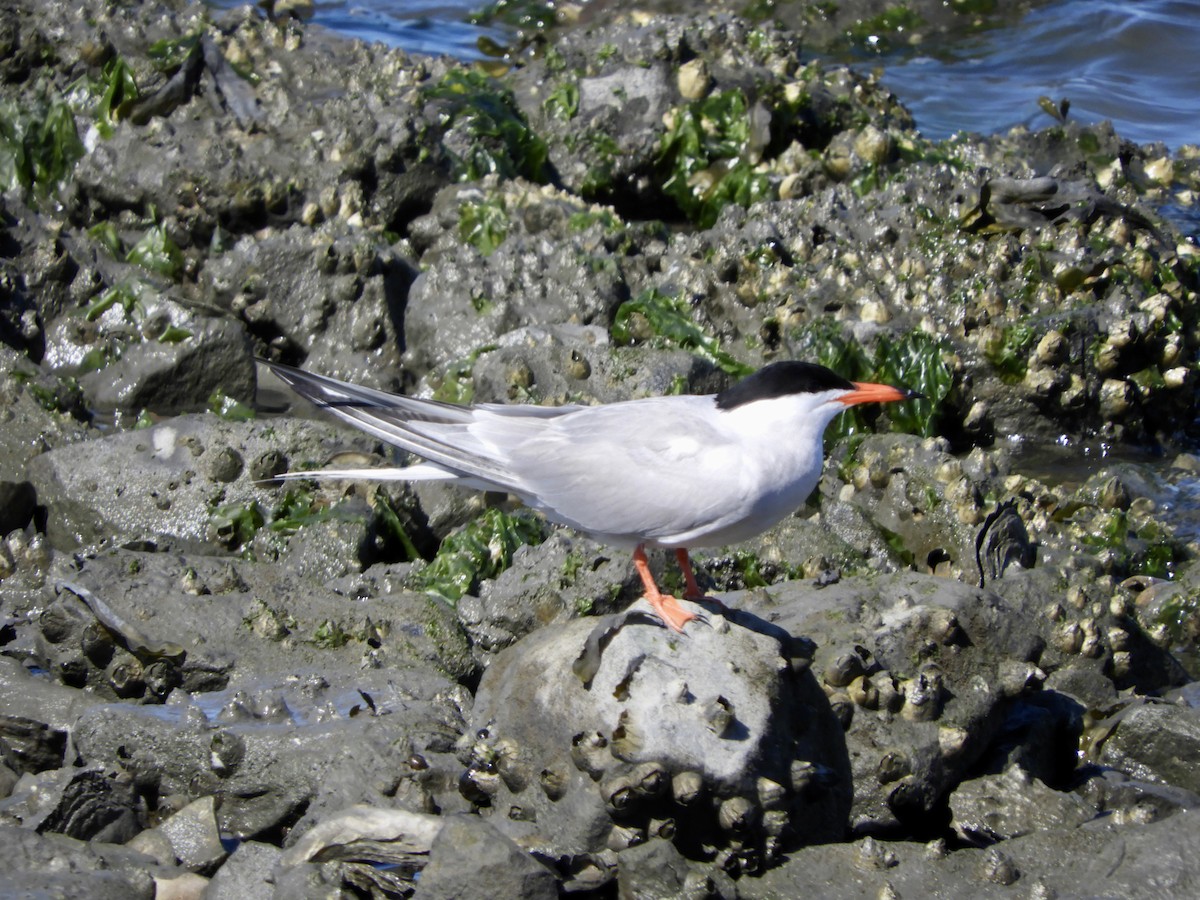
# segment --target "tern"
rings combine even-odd
[[[802,506],[815,487],[823,467],[823,431],[838,414],[857,404],[915,399],[922,395],[910,390],[878,383],[852,382],[819,365],[798,361],[776,361],[717,394],[659,396],[594,406],[568,405],[555,407],[497,404],[458,405],[373,390],[278,363],[264,361],[294,392],[376,438],[421,457],[425,461],[402,467],[332,469],[287,473],[281,477],[397,481],[445,481],[473,489],[508,492],[548,518],[612,546],[629,547],[647,599],[660,618],[677,632],[696,616],[658,588],[648,566],[647,547],[674,550],[686,584],[685,600],[706,599],[691,569],[688,548],[722,546],[743,541],[766,530]]]

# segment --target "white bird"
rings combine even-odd
[[[686,583],[686,599],[705,599],[691,569],[687,548],[725,546],[762,533],[800,507],[815,488],[823,466],[823,431],[839,413],[859,403],[899,401],[921,397],[915,392],[882,384],[851,382],[822,366],[798,361],[775,362],[718,394],[651,397],[596,406],[458,405],[382,392],[267,361],[276,375],[300,395],[377,438],[422,457],[426,461],[404,467],[323,470],[289,473],[282,477],[422,481],[446,481],[474,489],[509,492],[553,522],[567,525],[604,543],[633,548],[633,562],[643,582],[646,598],[664,622],[677,631],[696,616],[659,590],[648,568],[646,547],[674,549]]]

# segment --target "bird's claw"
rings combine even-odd
[[[713,606],[718,610],[724,612],[729,610],[729,607],[718,598],[714,596],[703,594],[697,595],[685,595],[684,599],[694,603],[703,604],[709,604]]]
[[[684,627],[687,623],[696,620],[711,627],[711,623],[708,617],[702,613],[698,613],[683,609],[678,599],[670,595],[660,595],[657,601],[649,596],[646,598],[653,608],[655,613],[665,626],[678,633],[685,634]]]

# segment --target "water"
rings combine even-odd
[[[1001,132],[1019,124],[1042,128],[1053,121],[1038,107],[1038,96],[1070,100],[1070,117],[1087,123],[1110,119],[1121,136],[1139,143],[1160,141],[1173,150],[1184,144],[1200,144],[1200,0],[1057,0],[1032,12],[1014,26],[990,31],[949,45],[900,50],[854,63],[863,68],[883,67],[885,84],[912,110],[922,134],[935,140],[963,130],[987,134]],[[420,53],[449,55],[461,59],[481,59],[478,42],[481,37],[504,43],[504,30],[467,24],[464,18],[484,0],[317,0],[315,21],[347,34]],[[239,6],[237,0],[212,0],[217,6]],[[706,3],[692,2],[697,13],[706,10]]]
[[[452,56],[463,60],[483,58],[478,47],[479,38],[484,37],[502,43],[508,37],[503,29],[478,26],[467,23],[464,18],[481,5],[477,2],[456,2],[449,0],[373,0],[369,2],[318,2],[315,20],[328,27],[367,41],[377,41],[412,52]]]
[[[312,21],[339,32],[369,42],[377,42],[411,52],[433,55],[445,55],[464,60],[482,59],[483,55],[478,48],[479,38],[487,38],[502,44],[509,38],[502,28],[491,28],[469,24],[465,20],[470,13],[482,7],[484,0],[347,0],[317,0]],[[207,0],[211,5],[222,8],[232,8],[247,5],[248,0]]]
[[[1038,107],[1038,96],[1070,100],[1070,117],[1087,123],[1110,119],[1121,136],[1138,143],[1162,142],[1174,150],[1185,143],[1200,144],[1200,3],[1195,0],[1135,0],[1121,3],[1108,0],[1061,0],[1031,13],[1016,25],[979,35],[956,45],[918,54],[911,51],[882,59],[884,82],[913,112],[921,132],[936,140],[962,130],[996,134],[1018,124],[1041,128],[1053,121]]]

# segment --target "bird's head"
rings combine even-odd
[[[888,385],[868,382],[853,382],[820,365],[797,361],[780,361],[767,366],[717,395],[716,404],[719,409],[730,412],[764,402],[779,412],[769,418],[797,417],[820,434],[837,414],[854,405],[875,402],[890,402],[922,398],[918,392]]]

